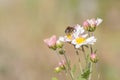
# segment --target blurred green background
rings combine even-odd
[[[51,80],[52,77],[57,76],[63,80],[65,80],[58,76],[64,76],[61,74],[55,74],[53,70],[56,66],[58,61],[57,57],[53,51],[48,49],[48,47],[44,44],[43,39],[49,37],[54,34],[58,36],[63,35],[64,35],[64,30],[68,25],[81,24],[85,20],[89,18],[94,18],[99,17],[103,19],[103,23],[97,29],[95,33],[96,33],[97,41],[96,45],[98,50],[98,53],[100,58],[98,66],[98,70],[101,74],[100,80],[120,80],[120,47],[120,0],[0,0],[0,80]],[[68,49],[69,55],[74,61],[74,59],[72,56],[73,51],[68,45]]]

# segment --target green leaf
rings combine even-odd
[[[77,80],[86,80],[84,77],[83,79],[81,75],[80,74],[77,78]]]
[[[81,73],[82,78],[88,79],[87,78],[89,77],[90,73],[91,73],[89,68],[87,68],[83,73],[82,75]]]
[[[52,80],[59,80],[55,77],[53,77]]]
[[[72,69],[72,73],[75,74],[76,70],[76,65],[74,65]]]

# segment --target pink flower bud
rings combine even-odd
[[[60,63],[59,61],[59,67],[64,70],[65,68],[66,63],[63,59]]]
[[[49,38],[44,40],[44,41],[47,45],[49,47],[53,49],[56,49],[56,43],[57,39],[55,35],[53,35],[53,36]]]
[[[92,28],[96,27],[97,24],[95,19],[94,18],[90,20],[90,23],[89,23]]]
[[[61,72],[61,71],[66,69],[65,66],[66,62],[63,60],[61,61],[60,61],[58,65],[55,69],[56,74],[57,73]]]
[[[97,58],[96,57],[96,56],[93,52],[90,57],[93,59]]]
[[[90,60],[94,63],[95,63],[99,60],[98,59],[95,53],[92,53],[90,56]]]
[[[90,26],[91,25],[87,22],[89,21],[84,21],[83,24],[84,29],[88,31]]]
[[[83,27],[89,27],[90,26],[88,22],[86,21],[83,22]]]

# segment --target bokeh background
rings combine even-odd
[[[120,26],[120,0],[0,0],[0,80],[51,80],[52,77],[56,76],[60,78],[59,76],[64,76],[61,74],[55,74],[53,70],[55,66],[56,68],[57,62],[57,57],[53,51],[51,50],[44,44],[43,39],[49,37],[54,34],[58,36],[63,35],[64,35],[64,30],[68,25],[81,24],[85,20],[89,18],[99,17],[103,19],[103,23],[97,29],[95,33],[96,33],[97,41],[96,45],[98,50],[99,57],[100,57],[98,70],[101,74],[100,80],[120,80]],[[73,61],[75,59],[72,57],[73,49],[69,48],[68,44],[69,57],[71,57]]]

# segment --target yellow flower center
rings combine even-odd
[[[85,38],[80,37],[76,38],[77,45],[78,44],[79,44],[85,41]]]
[[[67,35],[68,40],[69,39],[72,39],[72,36],[71,35]]]

